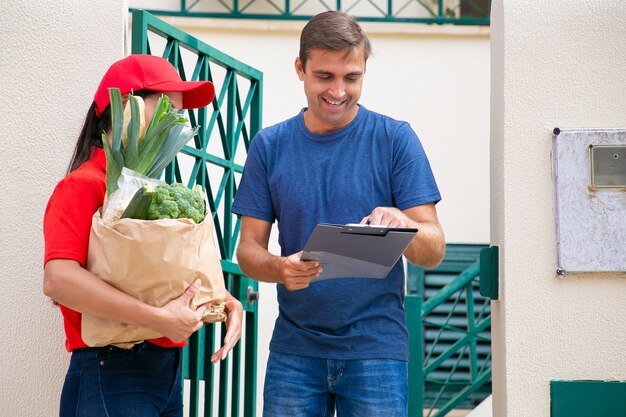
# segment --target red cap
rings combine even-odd
[[[99,117],[110,103],[109,88],[119,88],[122,95],[127,94],[133,91],[148,90],[160,92],[183,92],[183,108],[188,109],[203,107],[211,103],[215,95],[213,84],[209,81],[183,81],[172,64],[159,56],[134,54],[120,60],[111,65],[103,77],[94,97],[94,101],[96,105],[96,113]]]

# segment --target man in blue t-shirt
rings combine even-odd
[[[438,265],[444,255],[445,244],[435,207],[440,197],[428,160],[416,135],[408,124],[371,111],[358,104],[370,48],[369,40],[353,18],[344,13],[331,11],[320,14],[311,19],[302,31],[299,56],[295,63],[296,71],[304,86],[308,106],[296,116],[259,132],[251,143],[243,175],[231,210],[243,218],[237,257],[245,275],[260,281],[277,283],[279,312],[271,342],[264,391],[264,416],[334,416],[335,410],[339,417],[407,416],[408,369],[408,337],[404,309],[404,270],[399,260],[385,279],[347,278],[315,281],[323,268],[315,261],[300,261],[301,251],[317,223],[368,223],[394,227],[415,228],[419,230],[404,254],[410,262],[430,268]],[[278,222],[281,257],[267,252],[273,221]]]

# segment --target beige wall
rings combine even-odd
[[[124,32],[127,6],[125,1],[86,1],[70,2],[59,0],[40,1],[4,0],[0,3],[0,83],[2,90],[0,97],[0,264],[0,303],[2,310],[0,317],[0,416],[50,417],[58,414],[59,395],[69,357],[63,346],[62,322],[59,312],[42,293],[42,263],[43,257],[42,220],[46,202],[56,183],[63,175],[79,130],[100,78],[110,63],[124,55]]]
[[[554,224],[550,153],[553,128],[593,127],[598,128],[626,127],[626,3],[620,0],[561,1],[557,2],[504,0],[493,2],[492,25],[491,242],[500,246],[500,301],[493,303],[494,373],[494,417],[546,417],[550,415],[549,382],[554,379],[591,379],[624,380],[626,373],[626,337],[624,315],[626,308],[626,275],[617,273],[556,277]]]

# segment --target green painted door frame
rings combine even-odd
[[[241,221],[231,214],[231,207],[251,139],[261,127],[263,78],[262,73],[149,14],[140,10],[132,12],[132,53],[158,55],[170,61],[178,71],[182,79],[188,81],[209,80],[215,84],[216,96],[211,106],[187,112],[192,125],[201,127],[192,143],[186,145],[165,172],[165,180],[169,182],[182,182],[189,186],[200,183],[206,191],[214,223],[226,287],[244,305],[244,319],[241,339],[227,359],[214,366],[209,357],[219,346],[225,332],[225,324],[206,326],[190,338],[188,346],[184,349],[183,374],[185,381],[185,402],[189,408],[189,416],[256,416],[256,385],[258,320],[257,307],[258,283],[244,276],[233,258]]]

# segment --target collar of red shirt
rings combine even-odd
[[[104,171],[106,171],[106,156],[105,152],[102,148],[94,147],[93,146],[91,156],[91,160],[95,163]]]

